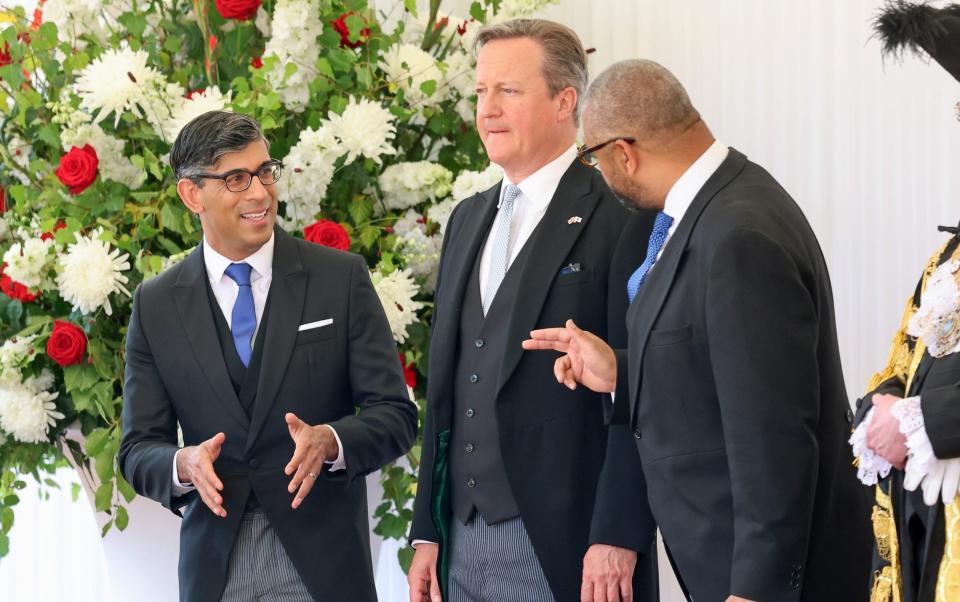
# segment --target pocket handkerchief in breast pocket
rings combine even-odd
[[[298,327],[298,332],[314,329],[322,327],[327,326],[333,323],[333,319],[331,318],[322,320],[316,321],[303,324]]]

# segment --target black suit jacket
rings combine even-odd
[[[138,493],[174,509],[183,508],[179,571],[181,600],[202,602],[219,599],[225,584],[229,556],[249,494],[252,490],[307,587],[317,600],[375,600],[369,544],[365,475],[406,452],[415,438],[416,408],[409,400],[390,329],[362,258],[292,238],[276,228],[272,279],[268,297],[271,311],[263,341],[263,357],[254,411],[249,419],[232,387],[217,336],[207,289],[202,245],[179,264],[137,288],[127,337],[122,442],[118,461],[124,476]],[[346,471],[322,472],[299,508],[293,511],[284,468],[295,450],[283,417],[290,411],[309,424],[330,424],[342,442]],[[172,465],[177,446],[177,423],[181,426],[185,445],[195,445],[222,431],[227,437],[214,467],[222,481],[226,518],[215,517],[194,492],[178,498],[172,494]],[[298,333],[298,325],[330,318],[333,324]]]
[[[868,598],[870,552],[868,501],[851,468],[848,444],[850,418],[839,358],[831,288],[825,262],[815,236],[797,205],[768,173],[731,148],[729,156],[698,193],[628,311],[629,355],[618,354],[618,375],[629,379],[630,418],[646,476],[651,508],[683,580],[694,601],[719,601],[731,594],[762,601],[860,601]]]
[[[557,354],[523,351],[521,344],[532,329],[561,326],[571,317],[582,327],[605,337],[608,331],[609,268],[627,216],[596,171],[575,161],[567,170],[535,234],[525,243],[532,246],[509,326],[509,343],[500,367],[496,408],[501,450],[511,490],[543,570],[558,602],[579,600],[583,556],[588,547],[594,498],[606,445],[601,396],[582,388],[570,392],[554,380],[552,367]],[[469,275],[495,216],[500,184],[459,204],[447,227],[438,281],[431,346],[425,432],[411,537],[441,543],[448,520],[437,502],[445,487],[445,454],[440,435],[450,430],[460,311]],[[566,274],[558,273],[569,263],[580,263],[581,271]],[[638,592],[636,600],[654,599]],[[581,222],[567,223],[572,216],[580,216]]]

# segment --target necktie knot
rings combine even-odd
[[[510,184],[505,189],[503,197],[503,203],[506,207],[508,211],[512,211],[513,206],[516,199],[520,194],[521,192],[520,188],[516,185]]]
[[[229,265],[225,271],[226,275],[240,286],[250,286],[251,282],[251,274],[252,266],[245,262],[240,263],[233,263]]]

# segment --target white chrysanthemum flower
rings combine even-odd
[[[33,355],[34,342],[38,335],[31,335],[24,337],[13,337],[5,341],[0,347],[0,386],[7,387],[18,386],[21,382],[21,366]]]
[[[27,174],[29,167],[30,158],[32,151],[32,145],[13,134],[9,139],[7,147],[10,154],[14,162],[19,169],[10,169],[10,173],[23,185],[30,185],[30,180]]]
[[[396,270],[387,275],[382,274],[379,270],[372,271],[371,276],[374,286],[382,304],[396,342],[401,344],[406,340],[408,327],[418,320],[416,312],[423,307],[423,303],[413,299],[420,291],[408,268],[404,270]]]
[[[187,91],[178,83],[172,83],[164,81],[158,81],[153,86],[146,89],[142,105],[145,117],[158,135],[167,142],[172,143],[175,139],[169,137],[168,129],[175,114],[180,110],[187,100],[185,96]]]
[[[550,5],[558,4],[560,0],[503,0],[499,11],[493,20],[495,22],[500,22],[518,18],[523,18],[528,17]]]
[[[129,255],[115,248],[111,249],[110,244],[99,239],[103,231],[98,229],[87,238],[76,232],[76,242],[69,245],[67,252],[60,260],[61,271],[57,278],[60,295],[76,309],[85,314],[91,314],[102,306],[108,315],[112,314],[109,296],[114,293],[122,292],[129,296],[129,292],[124,286],[129,279],[121,273],[130,269]]]
[[[264,57],[275,56],[279,59],[267,77],[273,87],[279,94],[282,102],[287,109],[296,112],[302,112],[309,101],[309,84],[316,75],[315,63],[320,53],[320,48],[316,38],[323,32],[323,24],[319,17],[321,13],[317,0],[279,0],[274,8],[272,21],[269,27],[272,34],[264,49]],[[295,68],[292,73],[288,73],[288,68],[291,64]]]
[[[232,92],[228,90],[225,96],[216,85],[194,93],[190,97],[174,108],[170,119],[165,126],[167,140],[175,140],[182,128],[195,118],[210,111],[220,111],[226,109],[231,101]]]
[[[411,274],[424,280],[426,292],[431,292],[435,289],[441,249],[443,239],[439,236],[427,236],[423,229],[413,229],[397,240],[401,255],[405,260]]]
[[[390,83],[395,84],[404,92],[404,97],[409,104],[416,105],[429,102],[435,104],[443,100],[445,96],[442,87],[444,83],[444,76],[437,63],[436,59],[416,45],[410,44],[401,44],[391,48],[384,54],[380,65],[386,74]],[[435,85],[435,90],[432,95],[427,95],[420,87],[431,80]]]
[[[430,206],[427,211],[427,216],[429,220],[438,224],[440,235],[444,234],[451,215],[454,209],[462,200],[455,197],[449,197],[440,202]]]
[[[45,240],[39,237],[26,239],[22,242],[16,242],[3,254],[3,260],[7,265],[5,269],[6,275],[30,289],[40,289],[45,282],[47,273],[55,258],[53,251],[56,243],[51,239]]]
[[[32,390],[27,384],[0,387],[0,427],[15,439],[24,443],[38,443],[47,441],[50,427],[56,426],[56,420],[65,418],[63,413],[59,412],[54,401],[58,396],[57,392]]]
[[[360,155],[374,160],[378,165],[382,164],[380,155],[393,155],[397,152],[391,143],[397,134],[393,115],[378,103],[367,99],[356,100],[351,96],[347,106],[341,115],[330,113],[327,123],[330,132],[341,144],[341,153],[347,154],[346,164],[350,164]]]
[[[315,217],[321,210],[321,203],[334,173],[334,164],[339,153],[337,141],[325,125],[317,129],[308,128],[301,131],[297,144],[292,147],[283,161],[285,167],[283,176],[278,183],[278,192],[281,200],[285,202],[286,216],[280,219],[282,226],[289,229],[299,229],[313,222]]]
[[[98,17],[104,3],[98,0],[47,0],[42,6],[44,22],[53,22],[57,27],[59,40],[69,43],[75,48],[79,50],[86,48],[86,42],[80,38],[84,35],[91,35],[102,42],[108,39]]]
[[[124,153],[124,141],[111,136],[104,132],[100,126],[87,123],[73,129],[64,129],[61,134],[61,142],[65,151],[74,146],[80,148],[89,143],[96,151],[99,161],[99,173],[102,178],[112,180],[125,185],[132,190],[136,190],[143,184],[147,175],[145,170],[134,165]]]
[[[485,191],[494,185],[503,178],[504,173],[501,167],[492,163],[482,171],[462,171],[453,182],[451,192],[451,196],[458,201],[463,200],[472,196],[477,193]]]
[[[417,205],[428,200],[433,201],[444,197],[450,192],[453,176],[451,172],[439,164],[428,161],[398,163],[387,167],[381,174],[379,178],[380,186],[384,194],[384,203],[387,209],[402,210]]]
[[[139,117],[143,116],[142,110],[149,112],[147,97],[151,91],[165,87],[166,83],[163,77],[157,70],[147,66],[148,54],[143,50],[134,51],[128,48],[107,50],[81,71],[75,85],[75,91],[81,99],[81,109],[96,115],[93,123],[99,123],[113,112],[117,126],[123,113],[128,111]]]
[[[407,210],[405,214],[396,221],[392,226],[394,234],[398,237],[403,237],[413,230],[420,230],[425,231],[425,225],[423,217],[413,208]]]

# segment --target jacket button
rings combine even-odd
[[[636,429],[633,434],[635,439],[639,439],[638,440],[642,438],[641,431],[638,429]]]
[[[475,347],[479,349],[483,347],[485,343],[483,339],[476,339],[475,342]]]
[[[476,485],[477,484],[475,479],[472,478],[468,480],[467,483],[468,488],[474,488]]]
[[[477,383],[479,379],[479,376],[476,374],[472,374],[469,378],[470,382],[473,383]]]
[[[473,452],[475,448],[473,444],[468,442],[465,446],[465,450],[468,454]]]
[[[472,418],[474,416],[475,412],[473,408],[468,408],[465,413],[468,418]]]
[[[253,458],[249,460],[248,464],[251,468],[255,469],[259,468],[260,464],[260,462],[257,458]]]

